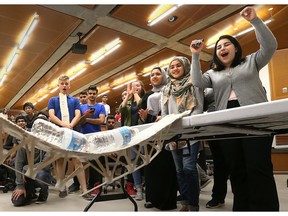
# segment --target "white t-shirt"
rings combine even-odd
[[[106,124],[107,117],[110,113],[110,105],[101,103],[99,104],[103,104],[105,108],[106,113],[105,118],[104,124],[105,122]]]

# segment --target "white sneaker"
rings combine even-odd
[[[136,200],[139,201],[143,200],[143,195],[142,191],[137,191],[137,193],[135,197]]]

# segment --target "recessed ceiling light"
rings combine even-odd
[[[174,22],[179,18],[176,16],[170,16],[168,19],[169,22]]]

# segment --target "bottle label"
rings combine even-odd
[[[68,131],[71,132],[69,135],[68,139],[63,142],[66,142],[67,141],[66,145],[68,150],[73,150],[80,151],[82,150],[84,146],[83,147],[84,142],[83,141],[83,137],[80,137],[78,134],[78,138],[75,132],[74,134],[74,131]],[[65,135],[68,134],[67,132]]]
[[[124,146],[128,144],[129,143],[130,143],[132,135],[131,131],[126,127],[123,127],[119,128],[119,131],[123,139],[122,145]]]

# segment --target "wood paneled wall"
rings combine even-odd
[[[273,57],[269,64],[269,70],[271,93],[271,100],[277,100],[281,99],[288,98],[288,92],[284,90],[286,87],[288,91],[288,49],[280,49],[282,50],[277,50],[273,56]],[[283,171],[287,172],[288,170],[288,151],[279,151],[275,152],[275,150],[272,154],[272,159],[274,167],[274,171]],[[277,135],[276,138],[276,145],[288,145],[288,135],[286,134],[284,135]]]
[[[271,86],[271,99],[273,100],[277,100],[281,99],[288,98],[288,91],[283,91],[283,87],[288,89],[288,49],[283,49],[281,50],[277,50],[273,56],[273,57],[269,64],[270,88]]]

